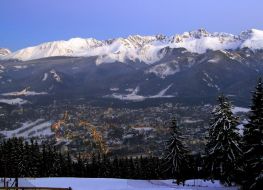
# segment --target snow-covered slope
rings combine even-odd
[[[67,188],[71,187],[74,190],[90,190],[94,189],[99,190],[177,190],[175,189],[182,190],[234,190],[239,189],[235,186],[229,187],[225,187],[217,181],[211,182],[212,181],[194,180],[190,180],[186,181],[186,186],[179,185],[179,186],[172,182],[172,180],[134,180],[120,179],[86,178],[29,178],[27,179],[19,179],[19,186],[28,187],[48,187]],[[1,187],[1,181],[0,184]]]
[[[4,93],[1,95],[6,96],[30,96],[41,95],[45,95],[48,93],[44,92],[39,92],[29,91],[29,88],[26,88],[21,91],[17,92],[15,92]]]
[[[241,33],[240,37],[243,41],[244,40],[241,46],[241,48],[243,47],[247,47],[253,50],[260,49],[262,49],[263,47],[263,31],[254,29],[252,29],[246,32]]]
[[[51,130],[51,121],[46,121],[42,119],[39,119],[35,121],[28,121],[21,124],[23,125],[19,128],[14,130],[8,131],[0,131],[0,134],[4,135],[6,139],[7,138],[18,137],[22,137],[26,139],[29,139],[33,137],[42,137],[49,136],[53,135],[53,132]]]
[[[206,52],[207,49],[216,50],[234,49],[247,47],[253,50],[259,49],[263,49],[263,31],[253,29],[243,32],[239,35],[234,35],[226,33],[210,33],[203,29],[190,32],[186,32],[180,35],[175,35],[170,37],[161,35],[151,36],[142,36],[136,35],[125,38],[119,38],[101,41],[91,38],[86,39],[78,38],[73,38],[67,41],[57,41],[40,44],[40,45],[19,50],[13,53],[8,53],[1,57],[7,59],[12,59],[29,60],[55,56],[96,56],[98,57],[96,61],[97,64],[108,62],[113,62],[117,61],[122,62],[129,60],[135,61],[136,60],[142,61],[146,63],[153,63],[161,59],[164,55],[160,50],[165,47],[178,48],[184,48],[191,52],[202,54]]]

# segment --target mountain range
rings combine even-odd
[[[226,33],[210,33],[203,29],[194,31],[168,37],[163,35],[147,36],[136,35],[127,37],[100,41],[92,38],[85,39],[79,38],[73,38],[67,41],[58,41],[50,42],[12,52],[8,49],[0,48],[0,97],[7,99],[21,96],[25,99],[38,101],[48,97],[54,99],[76,99],[97,98],[106,100],[111,99],[117,99],[123,101],[139,101],[163,99],[181,102],[188,102],[207,103],[215,99],[218,94],[224,93],[231,97],[241,104],[248,104],[250,92],[253,88],[258,77],[262,75],[263,67],[263,31],[253,29],[242,32],[238,36]]]

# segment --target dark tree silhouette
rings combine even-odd
[[[263,186],[263,86],[261,78],[258,81],[258,82],[252,97],[252,104],[250,108],[251,110],[249,116],[248,124],[244,126],[244,135],[243,139],[244,143],[244,155],[245,169],[244,188],[249,189],[258,189]]]
[[[230,185],[234,181],[236,172],[242,169],[240,165],[240,160],[242,157],[241,138],[237,131],[238,118],[234,116],[231,110],[232,106],[228,99],[223,95],[218,97],[218,105],[212,113],[213,117],[211,121],[208,142],[206,146],[206,169],[209,174],[209,179],[219,179],[225,184]]]
[[[164,158],[166,167],[166,170],[170,170],[172,173],[173,178],[176,179],[176,183],[178,184],[182,183],[184,184],[186,176],[186,173],[189,167],[188,155],[188,151],[184,145],[182,141],[183,141],[183,138],[178,128],[176,119],[173,119],[170,127],[171,129],[171,136],[167,144],[166,154]]]

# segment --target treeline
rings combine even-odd
[[[82,159],[79,155],[78,158],[74,158],[69,154],[63,154],[53,146],[49,145],[40,145],[35,141],[28,142],[23,140],[22,138],[11,138],[0,143],[0,177],[76,177],[105,178],[146,179],[165,179],[172,178],[173,176],[170,170],[165,171],[164,162],[163,158],[153,157],[125,157],[120,158],[116,156],[114,157],[108,157],[107,155],[95,154],[94,153],[90,159]],[[188,178],[193,178],[201,175],[199,174],[196,166],[201,164],[199,156],[193,156],[192,163],[187,175]]]

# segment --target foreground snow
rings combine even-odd
[[[115,179],[91,178],[32,178],[28,178],[26,179],[19,179],[19,185],[21,186],[34,187],[32,186],[45,187],[59,187],[66,188],[70,187],[74,190],[90,190],[94,189],[99,190],[144,190],[152,189],[159,190],[170,190],[174,189],[183,190],[217,190],[221,189],[236,190],[239,188],[235,187],[224,187],[217,181],[213,183],[209,181],[197,180],[188,180],[185,186],[178,186],[171,181],[173,180],[137,180]]]

